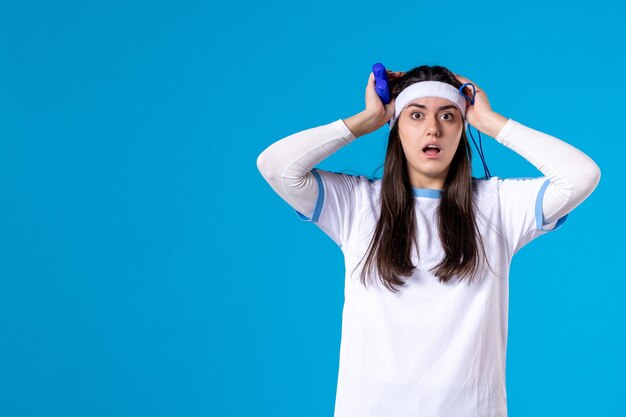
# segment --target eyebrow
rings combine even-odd
[[[426,109],[426,106],[419,104],[413,103],[411,104],[410,104],[406,107],[416,107]],[[446,106],[442,106],[437,109],[439,111],[450,108],[456,108],[456,106],[452,105],[444,105]]]

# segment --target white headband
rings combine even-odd
[[[460,111],[465,121],[466,100],[465,96],[456,88],[450,84],[438,81],[422,81],[413,84],[403,90],[395,99],[395,112],[389,123],[390,130],[392,129],[400,114],[409,103],[416,99],[426,97],[437,97],[446,99],[452,102]]]

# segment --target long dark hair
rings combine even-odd
[[[367,257],[360,281],[366,286],[366,276],[374,265],[377,267],[381,281],[392,293],[397,291],[396,285],[406,285],[400,276],[410,276],[416,267],[411,260],[412,245],[415,245],[419,258],[418,234],[414,207],[415,203],[409,178],[407,163],[401,144],[396,121],[389,135],[380,195],[380,215],[367,251]],[[481,259],[486,260],[484,244],[476,223],[476,203],[472,193],[472,151],[464,129],[458,148],[453,158],[443,186],[440,203],[437,209],[439,237],[445,252],[444,259],[430,270],[442,283],[446,283],[457,275],[460,280],[468,276],[469,284],[482,267],[480,263]],[[396,97],[403,89],[417,82],[426,81],[441,81],[452,85],[458,89],[462,85],[447,68],[440,66],[419,66],[407,72],[401,77],[391,79],[389,84],[392,98]]]

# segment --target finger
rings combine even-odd
[[[474,82],[467,78],[459,75],[457,74],[453,74],[457,79],[463,83],[469,83],[467,82],[474,84],[477,90],[478,88],[478,87],[475,82]]]
[[[470,80],[465,77],[461,76],[457,74],[453,74],[457,79],[459,81],[464,84],[467,83],[471,83],[475,85],[475,86],[477,85]]]
[[[477,84],[470,80],[457,74],[454,74],[457,79],[463,84],[469,83],[473,84],[473,90],[471,86],[467,85],[463,87],[463,90],[466,91],[474,93],[478,93],[480,90]]]

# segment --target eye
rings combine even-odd
[[[445,113],[443,113],[442,116],[448,116],[443,120],[450,121],[454,120],[454,114],[449,112]],[[422,113],[420,112],[414,112],[412,113],[411,114],[411,118],[415,118],[412,116],[417,115],[422,115]]]

